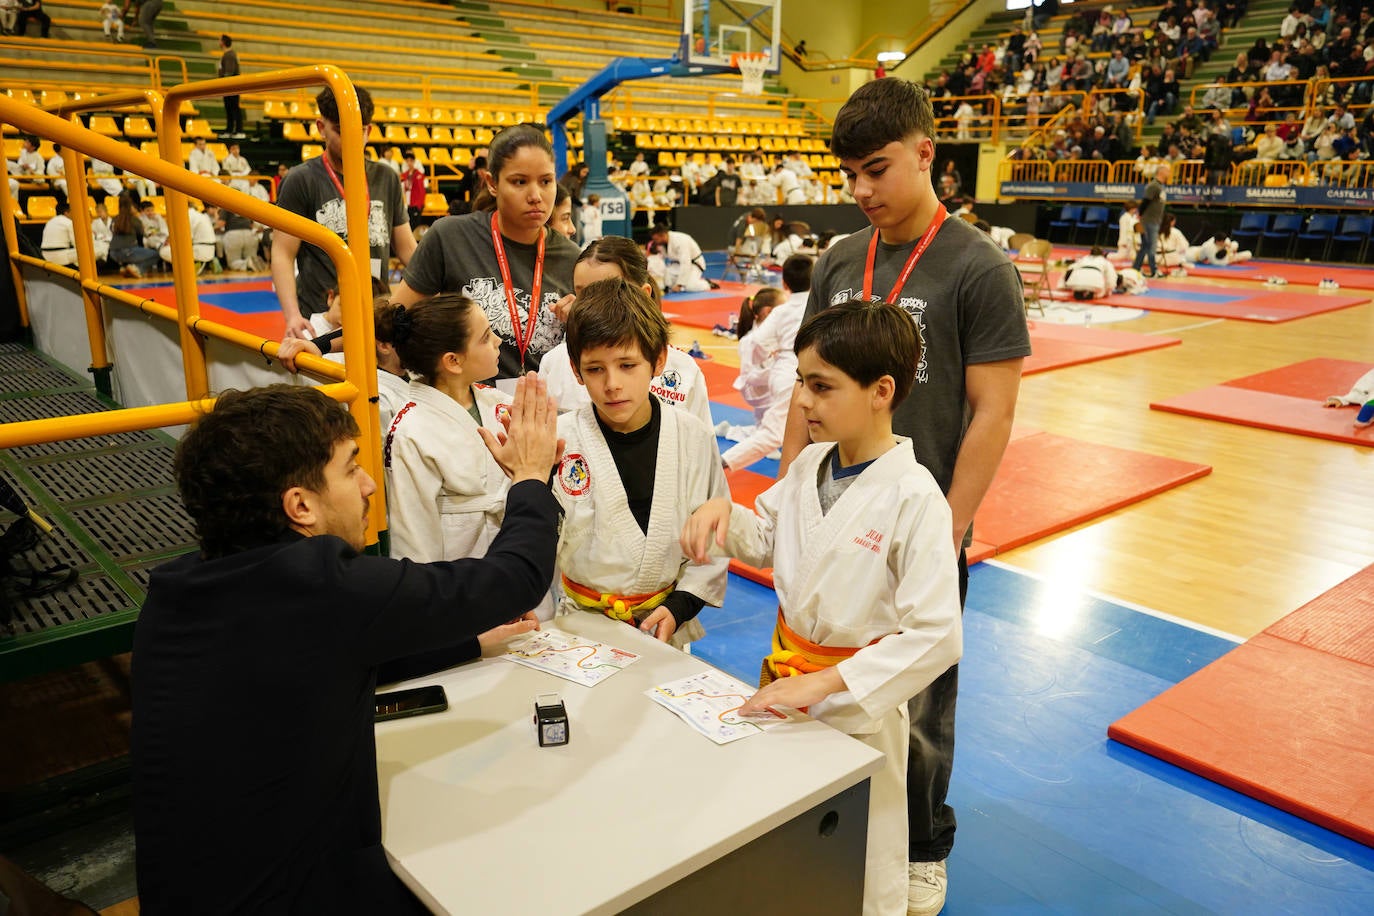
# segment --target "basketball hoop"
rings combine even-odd
[[[742,80],[742,93],[748,95],[763,95],[763,78],[769,63],[769,54],[762,52],[760,53],[736,53],[731,56],[731,64],[739,70]]]

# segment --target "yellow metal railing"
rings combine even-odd
[[[375,356],[370,310],[371,288],[366,193],[344,195],[349,242],[311,220],[281,209],[182,168],[179,111],[191,99],[261,90],[323,85],[330,86],[338,103],[345,189],[366,188],[360,110],[352,84],[342,70],[327,64],[185,84],[162,94],[155,90],[142,90],[65,103],[51,112],[0,96],[0,122],[62,144],[72,202],[71,216],[78,247],[77,271],[19,253],[14,201],[5,182],[0,182],[0,208],[23,318],[28,319],[21,265],[32,265],[78,282],[85,297],[93,370],[108,372],[109,362],[105,347],[102,301],[107,300],[176,322],[180,332],[187,401],[68,417],[0,424],[0,448],[189,423],[211,406],[204,341],[213,338],[268,356],[275,355],[277,343],[201,317],[191,250],[188,203],[192,196],[296,237],[321,249],[335,266],[341,303],[345,350],[345,369],[322,359],[306,357],[299,365],[321,378],[334,380],[320,389],[329,396],[347,404],[363,435],[360,464],[382,485]],[[167,197],[176,310],[103,284],[94,273],[84,154],[161,184]],[[75,119],[77,112],[138,106],[151,110],[162,156],[156,158],[82,127]],[[385,498],[371,501],[369,543],[385,525]]]

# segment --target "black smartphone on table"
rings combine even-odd
[[[441,685],[434,685],[375,694],[375,721],[380,722],[395,719],[444,711],[449,707],[444,689]]]

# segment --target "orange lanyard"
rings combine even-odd
[[[908,258],[891,292],[885,301],[892,303],[896,303],[915,266],[938,231],[947,216],[945,209],[942,204],[937,210],[929,226]],[[863,297],[864,301],[871,301],[873,278],[880,233],[875,226],[868,251],[864,277]]]
[[[320,156],[326,170],[327,174],[338,193],[340,198],[346,200],[346,196],[344,191],[344,187],[338,175],[329,161],[327,154]],[[370,190],[365,183],[368,193],[368,201],[369,221],[370,219],[371,201]]]
[[[499,215],[493,212],[491,226],[494,249],[501,273],[512,329],[523,367],[526,353],[538,320],[546,239],[546,233],[541,231],[538,241],[527,325],[522,328],[508,260],[499,228]]]

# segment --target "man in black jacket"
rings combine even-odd
[[[378,667],[419,653],[473,655],[475,635],[498,626],[501,637],[534,628],[522,615],[537,604],[552,580],[558,507],[545,482],[557,457],[556,411],[534,376],[518,383],[507,441],[487,443],[512,479],[503,527],[484,558],[422,564],[364,555],[368,503],[376,484],[357,463],[356,423],[317,389],[281,386],[225,394],[181,441],[174,465],[181,496],[197,527],[201,550],[156,569],[135,633],[133,704],[134,811],[140,903],[144,914],[424,913],[390,869],[382,847],[373,717]]]

